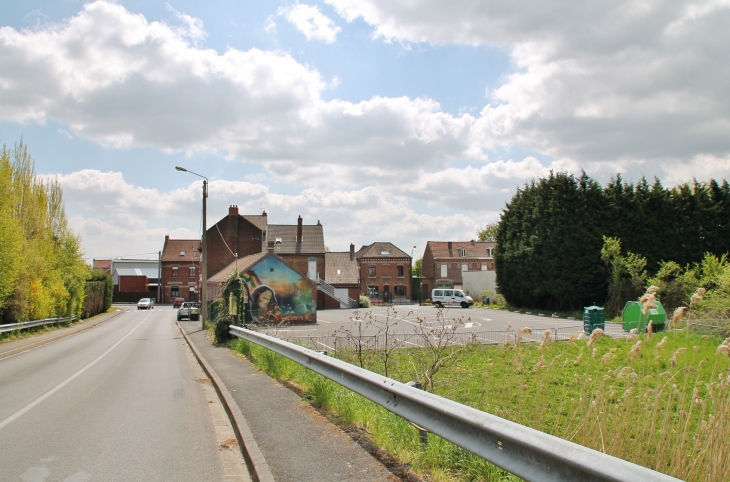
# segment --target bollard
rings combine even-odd
[[[408,422],[419,430],[419,439],[421,444],[425,450],[428,444],[427,431],[411,422]],[[417,389],[422,390],[422,386],[419,382],[415,381],[410,381],[405,384]]]

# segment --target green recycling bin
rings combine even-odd
[[[599,328],[605,331],[605,315],[603,307],[593,306],[584,307],[583,315],[584,327],[585,333],[590,334],[596,329]]]
[[[655,306],[649,309],[645,315],[642,309],[642,304],[638,301],[628,301],[622,313],[623,330],[628,331],[636,328],[640,332],[645,332],[650,321],[652,325],[652,331],[656,332],[664,330],[666,323],[666,313],[662,305],[659,301],[655,301]]]

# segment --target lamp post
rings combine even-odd
[[[205,329],[205,322],[208,318],[207,301],[207,214],[208,178],[202,175],[198,174],[180,166],[174,167],[178,171],[190,173],[204,179],[203,184],[203,190],[202,207],[203,211],[202,216],[203,217],[202,221],[203,227],[202,238],[201,285],[202,308],[201,312],[202,328]]]

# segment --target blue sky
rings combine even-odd
[[[472,239],[482,224],[495,221],[516,187],[551,170],[585,171],[603,183],[618,172],[628,179],[657,176],[668,186],[695,178],[727,178],[730,172],[730,104],[727,93],[729,51],[730,8],[716,1],[661,4],[615,0],[597,6],[554,1],[513,4],[468,1],[328,0],[324,2],[58,1],[12,2],[0,3],[0,140],[9,145],[23,138],[36,161],[36,171],[62,181],[71,225],[82,236],[88,258],[158,251],[166,234],[186,238],[199,236],[200,184],[196,178],[173,170],[179,164],[212,179],[209,219],[218,220],[233,203],[249,214],[265,208],[272,223],[292,225],[301,214],[307,224],[323,221],[327,246],[336,251],[377,241],[392,241],[403,249],[416,245],[419,254],[427,241]]]

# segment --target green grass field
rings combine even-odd
[[[434,393],[499,416],[685,480],[698,481],[728,481],[730,475],[730,357],[717,349],[723,340],[717,337],[696,335],[685,331],[676,331],[614,341],[607,337],[566,342],[525,343],[507,346],[470,345],[455,354],[455,361],[434,375]],[[427,450],[421,447],[416,429],[401,418],[299,365],[256,345],[236,339],[231,344],[233,350],[249,358],[260,368],[279,380],[298,386],[313,403],[330,412],[343,423],[357,426],[371,435],[374,442],[394,457],[411,464],[414,470],[436,480],[514,480],[513,476],[431,434]],[[404,382],[415,378],[414,361],[424,354],[417,349],[400,349],[391,354],[390,376]],[[377,371],[382,355],[373,351],[368,368]],[[335,355],[352,362],[352,353],[340,352]]]

